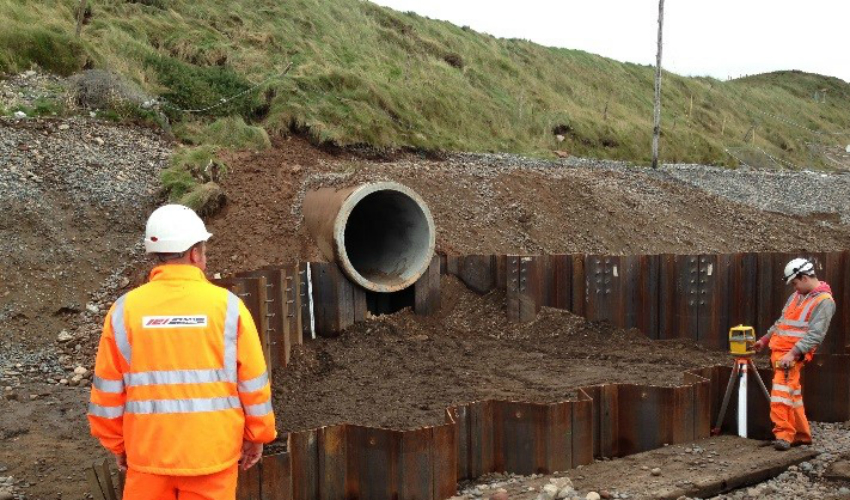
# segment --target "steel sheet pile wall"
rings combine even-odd
[[[449,408],[445,425],[402,431],[347,425],[340,425],[292,433],[288,437],[288,452],[264,458],[261,468],[242,475],[239,498],[310,499],[355,498],[372,499],[442,499],[454,495],[458,480],[474,478],[490,472],[547,473],[591,463],[594,456],[621,457],[671,444],[682,443],[707,437],[731,370],[727,367],[714,367],[684,373],[682,386],[665,387],[618,384],[595,386],[578,389],[574,400],[547,404],[510,401],[483,401]],[[757,437],[770,430],[765,399],[753,390],[751,399],[750,432]],[[735,431],[734,410],[727,418],[726,430]],[[842,373],[820,373],[816,376],[848,376],[846,367]],[[847,419],[846,413],[834,417]],[[840,369],[836,362],[832,369]]]
[[[639,329],[652,339],[688,339],[714,349],[727,349],[728,328],[740,324],[753,325],[762,335],[777,318],[791,290],[781,278],[785,262],[796,256],[803,255],[813,260],[819,276],[831,284],[838,304],[850,304],[850,251],[839,252],[807,254],[773,253],[751,253],[704,255],[657,255],[611,256],[596,255],[482,256],[443,257],[442,268],[446,274],[456,275],[473,290],[483,294],[498,288],[506,292],[508,318],[521,322],[532,321],[543,306],[564,309],[594,321],[607,321],[618,327]],[[846,334],[850,321],[850,307],[839,307],[820,353],[847,354],[850,340]]]
[[[546,473],[592,462],[594,456],[617,457],[707,437],[720,405],[732,367],[721,366],[684,373],[681,386],[602,385],[578,389],[573,400],[547,404],[510,401],[482,401],[449,408],[445,425],[404,431],[341,425],[289,434],[286,453],[264,458],[262,465],[242,475],[238,499],[384,499],[438,499],[453,496],[458,480],[473,478],[489,472]],[[777,277],[790,254],[736,254],[692,256],[469,256],[438,259],[415,286],[415,310],[426,314],[439,308],[439,271],[459,276],[470,288],[482,294],[499,288],[507,293],[508,316],[518,321],[531,321],[543,306],[556,307],[622,327],[637,327],[654,339],[684,338],[725,350],[727,329],[738,323],[751,324],[765,332],[783,305],[789,291]],[[306,263],[299,266],[266,269],[218,282],[243,297],[263,336],[270,367],[285,367],[291,348],[311,333]],[[825,345],[804,372],[804,396],[811,419],[822,421],[850,420],[850,355],[845,355],[849,307],[839,307]],[[365,317],[365,301],[332,264],[310,264],[314,318],[317,330],[327,335]],[[838,303],[850,300],[848,252],[812,255],[820,275],[832,284]],[[754,437],[770,437],[769,406],[754,384],[749,384],[749,434]],[[735,411],[728,411],[723,431],[737,432]],[[772,373],[761,371],[768,385]]]

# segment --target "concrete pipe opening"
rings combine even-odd
[[[335,260],[350,279],[368,290],[379,292],[396,292],[409,287],[428,269],[434,253],[435,230],[432,216],[426,204],[415,192],[400,184],[388,182],[361,185],[339,191],[327,188],[308,193],[305,199],[305,220],[326,257]]]

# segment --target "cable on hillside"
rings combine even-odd
[[[226,98],[222,98],[215,104],[199,109],[183,109],[164,101],[160,104],[163,106],[179,112],[196,114],[199,113],[205,113],[242,97],[252,92],[276,79],[284,77],[292,67],[293,63],[291,61],[283,71],[270,77],[263,81],[241,92]]]

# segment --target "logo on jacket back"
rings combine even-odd
[[[199,328],[206,327],[208,323],[206,314],[196,316],[144,316],[142,322],[143,328]]]

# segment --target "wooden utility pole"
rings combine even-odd
[[[81,31],[85,16],[85,13],[87,5],[87,0],[80,0],[79,8],[77,18],[76,33],[76,37],[79,38],[81,34]]]
[[[662,51],[663,18],[664,0],[659,0],[658,31],[657,66],[656,65],[655,88],[654,120],[652,151],[652,168],[658,168],[659,141],[661,128],[661,73]]]

